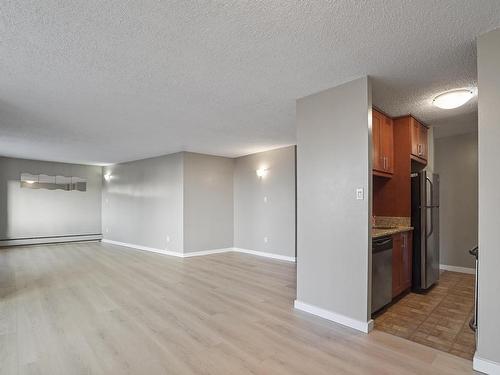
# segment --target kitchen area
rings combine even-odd
[[[373,197],[372,204],[372,315],[376,329],[471,360],[475,349],[474,316],[474,275],[440,270],[440,232],[439,223],[440,201],[440,184],[439,175],[433,173],[432,168],[427,167],[432,155],[430,127],[411,115],[393,118],[375,107],[372,112]]]

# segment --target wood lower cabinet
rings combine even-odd
[[[394,145],[393,124],[393,120],[389,117],[376,110],[372,110],[372,140],[373,168],[374,174],[385,177],[391,177],[394,171]]]
[[[392,268],[392,294],[393,298],[396,297],[411,287],[412,277],[412,253],[411,232],[404,232],[393,235],[393,245]]]
[[[402,235],[403,243],[402,262],[401,285],[402,291],[408,290],[412,284],[412,264],[413,260],[412,251],[412,239],[411,232],[403,232]]]
[[[402,238],[400,234],[394,234],[393,237],[392,267],[392,297],[394,298],[401,293],[402,277],[401,279],[402,269],[402,255],[403,249]]]

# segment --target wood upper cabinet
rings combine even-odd
[[[420,125],[414,118],[410,117],[410,125],[411,147],[411,154],[418,157],[419,156],[420,142]]]
[[[378,171],[383,171],[383,166],[381,162],[382,158],[381,157],[381,138],[380,138],[383,119],[381,114],[373,109],[372,122],[372,143],[373,141],[372,150],[373,170]]]
[[[392,268],[392,294],[393,298],[399,295],[410,288],[412,283],[412,253],[411,232],[404,232],[393,235],[393,245]]]
[[[385,167],[385,171],[392,174],[394,171],[394,143],[393,122],[391,118],[384,116],[384,121],[382,126],[381,137],[381,147],[382,155],[385,159],[385,166],[383,162],[383,165]]]
[[[419,131],[420,129],[419,139],[421,146],[421,150],[420,150],[422,159],[427,160],[428,158],[428,129],[425,125],[421,125]]]
[[[373,169],[376,174],[389,177],[394,173],[394,146],[393,123],[392,119],[373,109],[372,126],[372,137],[373,143],[372,147],[373,151]]]
[[[410,121],[411,148],[411,152],[413,156],[424,161],[427,161],[428,155],[428,130],[426,126],[420,123],[415,119],[411,116]]]

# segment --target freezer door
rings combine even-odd
[[[422,273],[421,288],[426,289],[439,280],[439,176],[436,174],[432,174],[423,173],[421,181],[422,201],[421,211],[422,227],[421,237],[422,249]]]

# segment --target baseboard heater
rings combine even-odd
[[[28,237],[9,239],[0,239],[0,247],[14,246],[23,245],[46,244],[57,243],[72,242],[91,241],[102,240],[102,234],[79,234],[77,235],[70,235],[50,236],[32,237]]]

